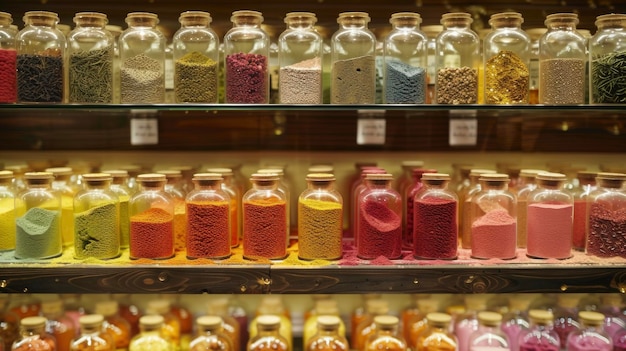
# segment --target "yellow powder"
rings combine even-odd
[[[11,250],[15,248],[15,244],[16,226],[15,221],[14,198],[0,198],[0,251]]]
[[[73,197],[68,195],[62,195],[61,198],[62,211],[61,212],[61,222],[62,242],[64,247],[73,245],[74,241],[74,224],[73,201]]]

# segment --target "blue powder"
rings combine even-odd
[[[386,103],[393,104],[421,104],[425,102],[425,68],[412,66],[396,59],[387,60],[386,67],[387,73],[385,81],[385,95]]]

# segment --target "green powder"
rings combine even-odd
[[[15,236],[16,228],[15,223],[14,198],[2,198],[0,201],[0,251],[13,250],[15,247]]]
[[[62,253],[62,249],[60,227],[60,212],[56,211],[39,208],[32,208],[27,211],[25,215],[16,219],[16,242],[15,257],[23,259],[34,259],[49,258],[57,256]]]
[[[87,210],[74,215],[75,231],[75,238],[74,242],[75,256],[78,260],[91,257],[101,259],[106,259],[113,258],[119,255],[120,251],[120,247],[119,226],[117,216],[118,210],[115,203],[108,203]]]
[[[119,221],[120,227],[120,248],[128,248],[129,246],[130,219],[129,212],[129,196],[119,196],[120,205],[119,209],[120,209]]]
[[[217,102],[217,70],[218,64],[210,58],[198,52],[190,52],[175,61],[175,68],[174,81],[176,101],[181,102],[213,103]]]

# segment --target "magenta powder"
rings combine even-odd
[[[527,213],[527,255],[532,257],[541,258],[549,258],[564,259],[571,256],[573,224],[573,205],[560,203],[535,203],[528,205]]]
[[[415,209],[414,214],[414,254],[416,258],[433,259],[454,259],[457,255],[458,237],[457,214],[457,202],[451,200],[435,198],[426,198],[414,202]]]
[[[513,259],[516,255],[516,219],[510,215],[505,209],[499,209],[488,212],[474,221],[471,228],[471,252],[472,257],[486,259],[492,258],[507,259]]]
[[[587,253],[599,257],[609,257],[620,256],[626,259],[626,208],[623,207],[613,210],[603,203],[595,202],[590,205],[589,218],[589,235],[587,239]]]
[[[360,205],[358,229],[357,252],[358,257],[365,259],[374,259],[380,256],[383,256],[389,259],[398,259],[401,255],[402,234],[401,217],[382,203],[370,200],[365,202]]]
[[[227,103],[267,103],[268,92],[269,86],[267,80],[267,57],[263,55],[242,53],[228,55],[226,58],[226,94],[225,99]]]
[[[587,206],[587,200],[577,200],[574,202],[573,229],[573,247],[576,249],[583,250],[585,249],[586,235],[586,228]]]

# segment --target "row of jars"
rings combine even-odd
[[[491,31],[485,36],[482,51],[480,38],[470,27],[472,19],[468,13],[449,13],[442,15],[442,31],[430,39],[420,30],[421,18],[418,13],[394,13],[390,19],[393,29],[383,41],[383,102],[391,104],[422,104],[427,102],[429,85],[435,88],[433,102],[440,104],[525,104],[534,101],[533,94],[538,94],[538,102],[544,104],[621,103],[626,99],[622,69],[625,49],[626,15],[612,14],[599,16],[596,21],[597,31],[589,42],[577,31],[578,17],[573,13],[548,14],[545,21],[547,29],[538,40],[534,53],[530,36],[522,28],[522,14],[511,12],[493,14],[490,19]],[[75,17],[76,28],[66,37],[55,27],[59,20],[56,13],[32,10],[24,15],[25,28],[16,33],[10,28],[11,14],[0,12],[0,63],[4,66],[0,102],[37,102],[112,103],[118,85],[121,103],[165,103],[165,73],[166,39],[156,28],[159,21],[157,14],[141,12],[129,13],[126,19],[127,27],[116,40],[106,28],[107,16],[101,13],[79,12]],[[368,29],[369,15],[363,12],[345,12],[338,16],[339,28],[331,38],[330,102],[334,104],[372,104],[376,102],[376,36]],[[224,83],[226,103],[269,103],[270,79],[269,55],[270,39],[261,27],[263,15],[255,11],[234,11],[231,18],[234,27],[224,35]],[[174,94],[176,103],[218,103],[219,39],[210,26],[210,13],[188,10],[180,15],[181,28],[173,36]],[[278,38],[279,66],[279,102],[285,104],[319,104],[323,102],[323,38],[315,31],[316,15],[308,12],[291,12],[284,17],[288,28]],[[114,62],[116,44],[119,51],[119,68]],[[64,85],[65,70],[69,81]]]

